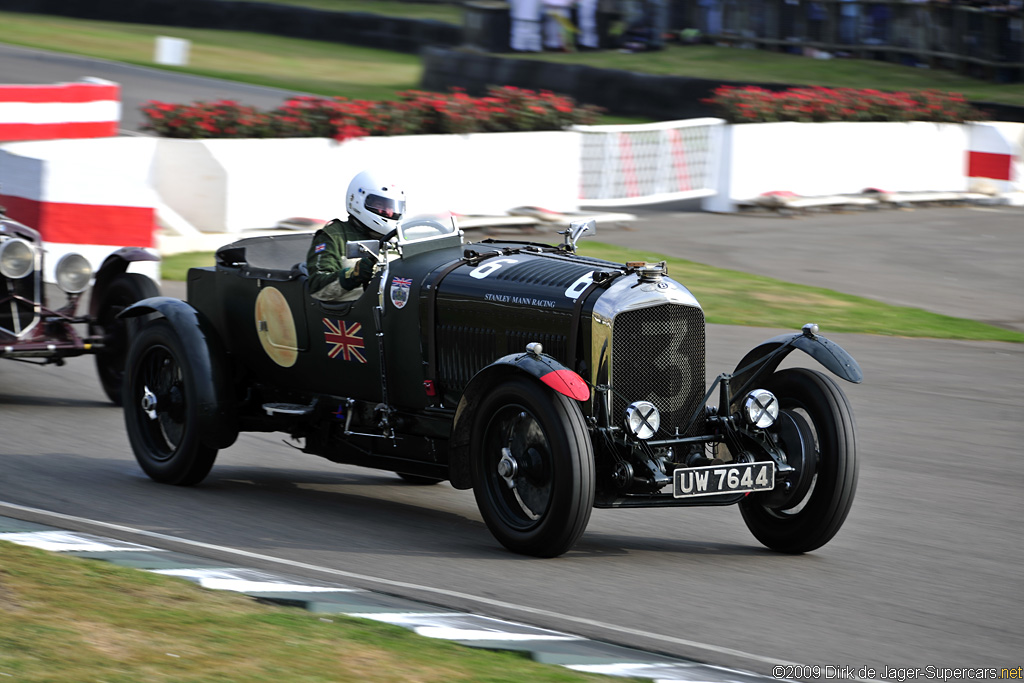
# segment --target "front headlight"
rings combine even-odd
[[[35,261],[35,251],[31,244],[20,238],[11,238],[0,243],[0,274],[9,279],[19,279],[25,277],[34,271]]]
[[[72,294],[80,293],[88,287],[92,274],[92,267],[86,258],[76,253],[69,253],[61,257],[56,266],[55,273],[58,286],[67,293]]]
[[[656,406],[647,401],[637,401],[630,404],[625,411],[625,421],[628,431],[637,439],[646,440],[652,438],[657,432],[660,426],[660,414]]]
[[[762,389],[755,389],[748,394],[744,401],[744,417],[750,425],[762,429],[766,429],[775,423],[779,413],[779,403],[776,397],[769,391]]]

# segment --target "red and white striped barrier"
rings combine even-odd
[[[60,256],[69,252],[81,253],[97,270],[107,256],[121,246],[153,247],[156,197],[148,182],[156,142],[117,137],[121,114],[120,85],[106,80],[90,78],[80,82],[43,85],[0,85],[0,142],[6,143],[0,147],[0,201],[10,217],[40,231],[47,253],[45,279],[53,282],[53,269]],[[158,280],[159,264],[145,262],[131,267]]]
[[[969,147],[967,155],[967,173],[973,190],[994,193],[1024,192],[1024,171],[1022,167],[1024,139],[1024,123],[997,122],[971,123],[969,133]]]
[[[156,148],[156,139],[122,137],[116,138],[22,142],[4,144],[0,150],[0,204],[6,207],[9,216],[39,231],[47,248],[46,279],[52,282],[52,268],[62,254],[72,251],[83,254],[96,269],[110,253],[123,246],[154,247],[155,209],[157,198],[149,183],[149,174]],[[157,279],[159,270],[145,273]]]
[[[12,141],[108,137],[117,135],[121,116],[120,85],[100,79],[86,79],[81,82],[46,85],[0,85],[0,141]]]

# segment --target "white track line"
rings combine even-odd
[[[730,648],[641,630],[556,612],[492,599],[440,588],[392,580],[285,559],[163,534],[116,524],[0,501],[0,507],[31,513],[51,518],[95,526],[229,554],[376,584],[387,587],[402,588],[449,597],[512,611],[575,623],[604,630],[609,632],[679,645],[704,651],[771,665],[797,666],[793,663],[781,660],[777,657],[767,657]]]

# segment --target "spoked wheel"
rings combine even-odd
[[[517,377],[501,385],[484,398],[474,418],[471,455],[474,493],[481,513],[492,534],[506,547],[514,552],[541,557],[554,557],[569,550],[586,528],[594,501],[595,483],[593,450],[580,408],[571,400],[530,379]]]
[[[854,499],[858,473],[854,420],[848,401],[839,387],[828,375],[803,368],[782,370],[771,376],[764,386],[779,398],[781,409],[778,425],[780,446],[786,451],[789,463],[798,469],[798,475],[791,481],[788,489],[749,495],[740,506],[745,523],[756,538],[767,547],[783,552],[802,553],[819,548],[831,539],[843,524]]]
[[[202,443],[197,402],[198,380],[183,361],[186,357],[181,342],[168,322],[161,319],[147,324],[132,344],[126,364],[128,374],[124,399],[125,420],[130,443],[141,467],[154,481],[179,485],[192,485],[201,482],[211,469],[218,451]]]
[[[103,389],[110,400],[117,405],[122,405],[122,388],[126,356],[128,351],[130,326],[135,322],[116,318],[121,311],[140,300],[160,295],[156,282],[141,274],[135,273],[122,273],[112,280],[105,290],[99,303],[97,317],[90,325],[90,334],[103,337],[104,349],[95,356],[97,372]]]

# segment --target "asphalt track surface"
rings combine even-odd
[[[734,508],[677,510],[596,510],[580,543],[562,558],[539,560],[510,555],[491,538],[470,494],[445,485],[412,487],[388,473],[336,465],[290,449],[279,434],[250,434],[222,453],[211,475],[201,486],[186,489],[155,485],[140,472],[128,448],[121,411],[106,403],[89,358],[74,359],[62,368],[0,362],[0,500],[366,576],[350,583],[377,590],[387,580],[392,594],[769,675],[774,662],[875,668],[876,674],[916,667],[1018,667],[1024,650],[1020,568],[1024,563],[1021,490],[1024,485],[1020,388],[1024,383],[1024,349],[1021,345],[828,334],[857,358],[866,373],[863,385],[844,384],[858,424],[861,469],[857,499],[841,533],[820,551],[797,557],[775,554],[758,546]],[[1014,208],[965,208],[847,214],[790,219],[708,216],[673,210],[645,213],[637,223],[603,230],[599,239],[653,248],[685,258],[951,313],[959,300],[978,302],[979,319],[1019,322],[1023,275],[999,264],[1024,263],[1024,213]],[[779,330],[713,326],[708,331],[708,374],[731,370],[746,350]],[[912,239],[914,259],[887,259],[897,237],[887,223],[896,220],[921,237],[940,224],[947,239]],[[997,246],[981,252],[980,222],[991,219]],[[181,295],[180,284],[166,283],[166,293]]]

